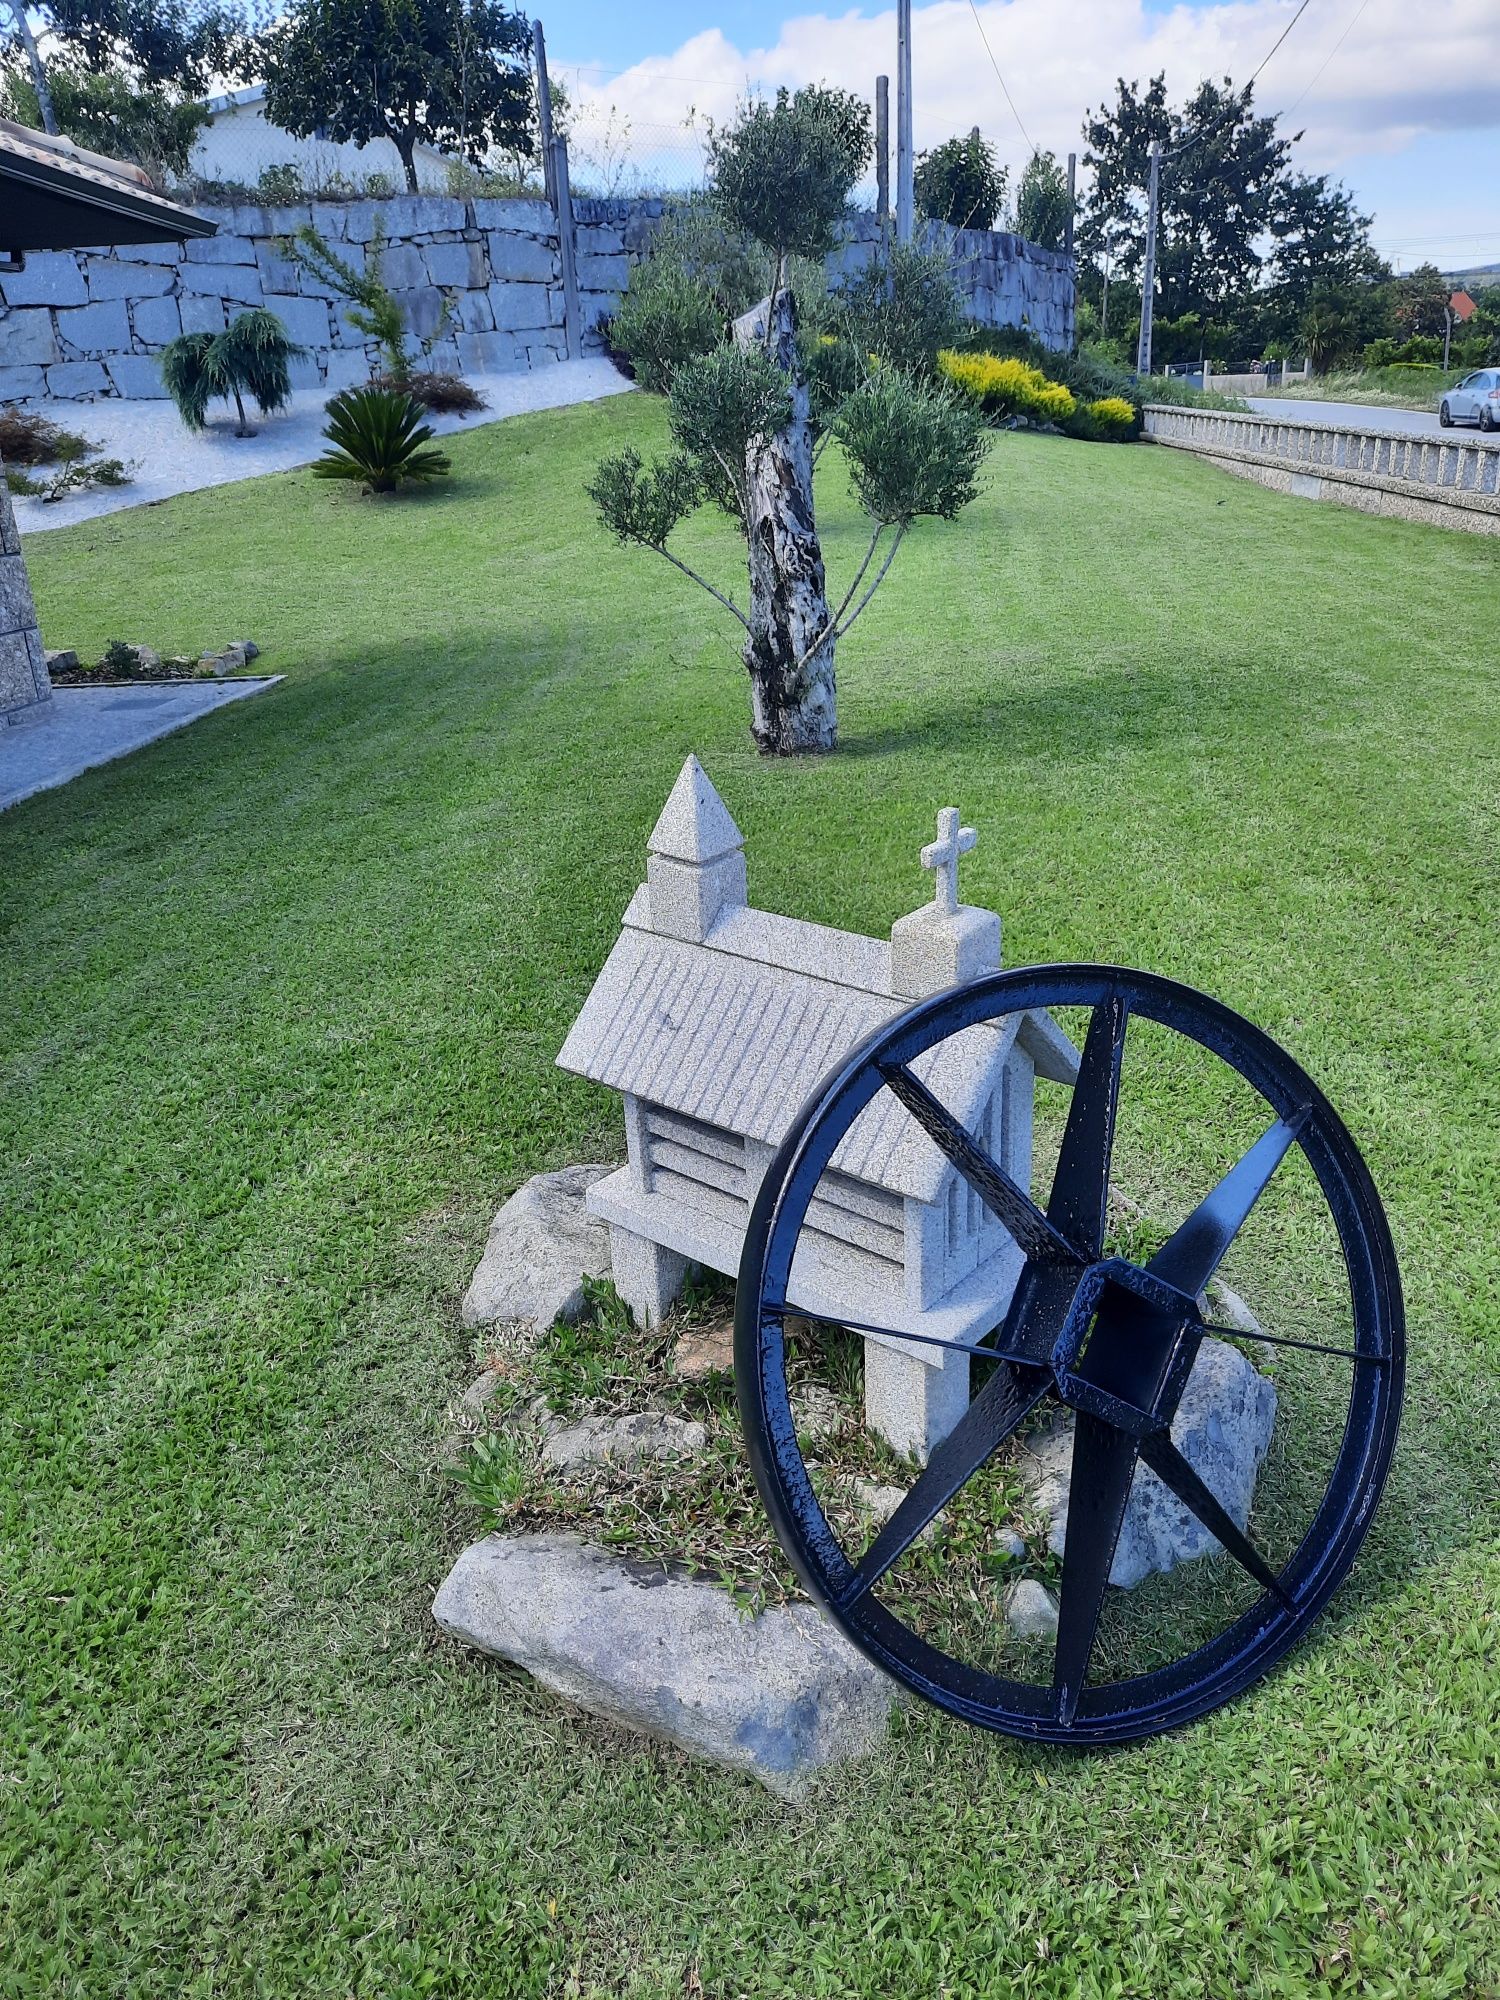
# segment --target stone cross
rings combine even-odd
[[[934,901],[937,908],[950,916],[958,910],[958,865],[960,856],[971,851],[977,843],[977,832],[972,828],[959,826],[960,814],[956,808],[941,808],[937,816],[938,840],[923,847],[920,856],[923,868],[936,871]]]

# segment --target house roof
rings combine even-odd
[[[832,1067],[870,1034],[912,1004],[891,991],[890,944],[745,907],[725,909],[701,943],[660,935],[650,928],[649,892],[641,888],[625,914],[624,928],[557,1059],[564,1069],[772,1147],[780,1143],[802,1105]],[[915,1070],[962,1123],[975,1121],[1017,1042],[1045,1076],[1070,1083],[1076,1074],[1077,1052],[1048,1016],[1028,1013],[998,1025],[971,1028],[917,1060]],[[838,1171],[925,1202],[937,1198],[949,1163],[895,1099],[883,1091],[848,1132],[832,1163]]]
[[[1449,306],[1455,318],[1462,322],[1467,321],[1477,309],[1475,302],[1466,289],[1458,288],[1450,296]]]
[[[213,235],[218,225],[157,195],[140,168],[80,149],[70,141],[0,119],[0,253],[21,254],[34,251],[173,241]]]

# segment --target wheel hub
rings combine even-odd
[[[1058,1395],[1064,1403],[1134,1435],[1169,1421],[1201,1337],[1201,1322],[1195,1300],[1146,1270],[1118,1257],[1098,1261],[1083,1272],[1049,1360]]]

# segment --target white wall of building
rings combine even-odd
[[[253,187],[267,166],[295,165],[304,185],[313,190],[327,185],[332,175],[339,174],[359,188],[370,173],[386,175],[397,192],[405,190],[404,169],[394,144],[382,138],[364,146],[315,138],[298,138],[269,123],[259,97],[237,92],[234,99],[219,99],[190,156],[191,171],[203,180],[241,183]],[[433,149],[419,146],[414,157],[421,190],[441,193],[447,186],[448,159]]]

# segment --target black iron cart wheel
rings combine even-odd
[[[1372,1518],[1395,1444],[1404,1372],[1403,1309],[1394,1246],[1371,1176],[1338,1115],[1298,1065],[1265,1034],[1217,1002],[1163,977],[1106,966],[1068,965],[996,973],[916,1005],[851,1054],[803,1109],[769,1169],[752,1212],[739,1277],[735,1361],[740,1411],[757,1485],[779,1539],[808,1591],[860,1649],[909,1688],[958,1718],[1010,1734],[1053,1743],[1115,1743],[1180,1725],[1244,1690],[1299,1639],[1350,1568]],[[869,1546],[850,1554],[831,1527],[798,1447],[787,1384],[785,1320],[798,1310],[789,1292],[794,1254],[815,1187],[856,1118],[882,1089],[892,1090],[1020,1245],[1026,1260],[1006,1317],[973,1352],[993,1358],[965,1413]],[[1330,1214],[1348,1283],[1352,1339],[1347,1349],[1288,1339],[1349,1376],[1348,1410],[1321,1502],[1278,1574],[1172,1443],[1169,1427],[1206,1331],[1198,1299],[1292,1146],[1303,1152]],[[882,1580],[926,1527],[1048,1399],[1073,1409],[1076,1434],[1051,1681],[1006,1679],[934,1647],[881,1602]],[[1122,1056],[1131,1020],[1160,1024],[1219,1058],[1268,1104],[1274,1121],[1153,1256],[1139,1265],[1103,1253]],[[1095,1685],[1088,1674],[1111,1565],[1137,1461],[1145,1461],[1261,1588],[1254,1602],[1207,1643],[1153,1671]],[[912,1064],[961,1031],[1026,1009],[1091,1010],[1051,1192],[1043,1208],[1014,1182],[920,1080]]]

